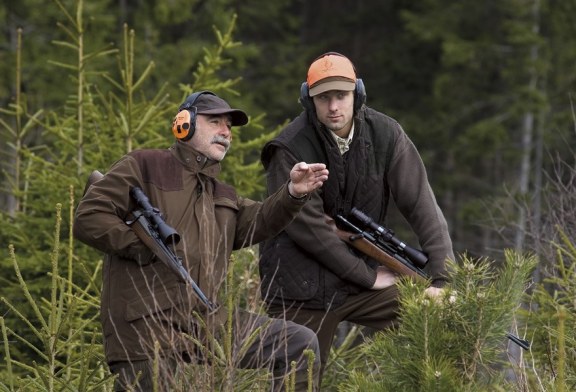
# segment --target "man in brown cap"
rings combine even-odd
[[[446,280],[445,259],[454,257],[447,224],[428,182],[426,171],[417,149],[397,121],[365,105],[366,95],[364,84],[357,76],[355,68],[348,58],[338,53],[330,52],[318,57],[309,68],[306,81],[302,84],[300,98],[304,111],[284,129],[278,137],[264,146],[261,158],[266,169],[269,192],[277,191],[287,179],[292,165],[301,160],[325,163],[331,174],[321,191],[315,193],[293,222],[281,233],[265,243],[261,250],[260,271],[262,282],[262,296],[267,303],[269,315],[284,317],[309,327],[317,333],[320,343],[322,368],[326,363],[336,330],[340,321],[347,321],[381,330],[395,324],[398,304],[395,274],[368,257],[357,252],[340,239],[324,217],[349,216],[354,206],[378,223],[384,222],[390,195],[410,224],[429,259],[426,269],[431,281],[427,294],[437,296]]]
[[[181,377],[184,362],[211,364],[216,363],[213,338],[222,339],[222,327],[227,320],[227,310],[218,305],[217,294],[226,276],[226,269],[232,251],[259,242],[280,232],[298,213],[314,191],[329,177],[325,165],[300,162],[294,165],[285,183],[279,190],[261,203],[237,196],[234,188],[219,181],[220,164],[231,144],[231,127],[245,125],[249,117],[241,110],[231,108],[228,103],[211,92],[203,91],[190,95],[181,106],[174,120],[172,131],[177,140],[169,149],[139,150],[129,153],[116,162],[102,178],[91,185],[77,208],[74,225],[74,235],[81,241],[105,253],[101,313],[106,359],[112,372],[117,375],[114,391],[191,390],[194,382]],[[308,349],[315,353],[316,361],[313,365],[312,389],[317,390],[319,363],[318,343],[314,333],[302,325],[236,310],[233,314],[232,361],[238,368],[268,368],[273,374],[271,382],[273,390],[281,390],[294,361],[297,392],[308,390],[308,358],[302,354]],[[128,192],[134,187],[142,188],[151,205],[159,209],[165,222],[179,233],[181,238],[175,250],[192,279],[214,307],[209,311],[199,297],[147,248],[126,222],[135,205]]]

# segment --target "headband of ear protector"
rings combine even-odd
[[[215,95],[213,92],[207,91],[199,91],[189,96],[184,103],[180,106],[178,114],[175,117],[172,124],[172,132],[176,138],[182,141],[188,141],[193,137],[195,130],[197,111],[195,104],[200,95],[204,94]]]
[[[364,84],[361,78],[357,78],[354,93],[354,114],[358,111],[366,101],[366,92]],[[309,87],[306,81],[301,84],[299,101],[305,110],[311,112],[315,111],[315,107],[312,98],[309,94]],[[313,62],[324,57],[331,55],[347,57],[337,52],[328,52],[323,54],[316,58]],[[356,70],[353,64],[352,65],[355,72]]]

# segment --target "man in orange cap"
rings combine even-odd
[[[426,171],[418,151],[397,121],[365,105],[366,95],[364,84],[357,76],[352,62],[341,54],[330,52],[318,57],[309,68],[306,82],[302,83],[300,99],[304,111],[285,128],[279,136],[265,145],[261,158],[267,171],[268,191],[273,193],[287,180],[291,165],[299,161],[321,162],[326,164],[331,174],[321,191],[314,194],[295,219],[286,229],[261,247],[260,273],[262,281],[262,294],[271,315],[286,318],[307,326],[316,332],[320,343],[322,369],[326,363],[336,330],[342,320],[381,330],[393,325],[397,322],[398,297],[395,274],[368,257],[353,251],[345,242],[341,241],[325,217],[348,216],[355,206],[377,222],[384,222],[390,195],[410,224],[429,259],[426,269],[432,285],[426,290],[428,295],[437,297],[446,281],[445,260],[454,256],[447,224],[428,182]]]

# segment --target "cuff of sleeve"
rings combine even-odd
[[[436,279],[432,281],[431,286],[434,287],[439,288],[443,288],[447,283],[447,281],[443,279]]]
[[[296,197],[291,194],[289,190],[289,181],[286,186],[286,191],[290,199],[303,203],[309,199],[310,197],[310,195],[308,194],[303,195],[305,196],[300,197]]]

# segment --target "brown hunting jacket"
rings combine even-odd
[[[191,332],[199,325],[192,312],[204,312],[192,290],[161,262],[156,260],[126,223],[135,206],[129,194],[130,187],[139,186],[148,197],[151,205],[158,208],[167,224],[176,229],[182,238],[176,250],[193,279],[212,302],[217,303],[217,293],[225,278],[228,261],[233,250],[252,245],[277,234],[291,221],[305,202],[290,198],[286,185],[261,203],[237,196],[234,188],[215,179],[220,171],[220,165],[199,154],[185,143],[178,142],[168,149],[162,150],[139,150],[128,154],[115,163],[103,178],[91,185],[77,208],[74,225],[74,235],[81,241],[105,253],[101,313],[106,358],[108,362],[144,359],[149,358],[154,351],[154,345],[159,343],[161,351],[170,350],[177,355],[187,349],[187,340],[182,338],[181,332]],[[221,308],[211,314],[204,314],[206,323],[220,324],[225,316]]]

